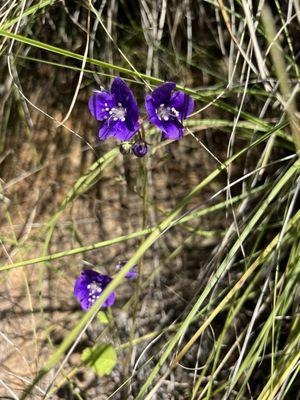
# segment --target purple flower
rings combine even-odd
[[[136,264],[126,273],[125,278],[128,279],[133,279],[137,277],[138,273],[136,270],[137,269],[137,265]],[[120,271],[121,267],[122,269],[128,261],[126,260],[119,262],[116,267],[116,271]]]
[[[106,287],[112,280],[109,276],[101,274],[93,270],[84,270],[78,278],[75,283],[74,290],[74,295],[80,303],[83,310],[88,310],[98,299],[103,291]],[[113,305],[115,301],[115,294],[113,291],[104,302],[102,305],[102,308],[108,307]]]
[[[193,99],[182,91],[176,91],[172,93],[176,86],[176,84],[172,82],[166,82],[154,90],[151,95],[146,95],[146,106],[150,122],[158,127],[163,132],[162,139],[168,139],[177,140],[183,137],[184,128],[182,122],[186,118],[192,113],[194,107],[194,103]]]
[[[102,124],[99,131],[99,136],[100,140],[104,140],[112,136],[121,141],[127,141],[132,138],[139,128],[138,118],[139,112],[137,104],[132,92],[126,84],[121,78],[116,77],[112,84],[110,93],[106,91],[98,91],[89,99],[89,108],[91,113],[97,120],[102,121]]]
[[[132,149],[133,152],[136,157],[142,157],[146,155],[148,151],[148,149],[147,145],[143,140],[139,139],[133,144]]]

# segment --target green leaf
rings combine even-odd
[[[95,373],[101,376],[110,374],[112,370],[116,364],[117,360],[117,356],[114,347],[110,344],[100,344],[93,347],[84,349],[81,358],[84,363],[93,369]]]
[[[99,321],[103,324],[107,325],[109,322],[109,320],[106,314],[102,311],[100,311],[97,316]]]

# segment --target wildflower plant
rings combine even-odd
[[[0,184],[1,216],[2,346],[0,398],[31,399],[74,398],[83,399],[114,398],[142,400],[156,398],[289,400],[299,398],[300,344],[299,294],[300,270],[300,191],[299,14],[296,1],[254,2],[212,2],[140,1],[133,8],[129,2],[66,2],[42,1],[3,1],[1,5],[1,67],[0,113],[1,179]],[[110,265],[106,272],[88,264],[77,275],[72,266],[77,257],[84,258],[89,251]],[[91,93],[89,101],[82,105],[90,79],[113,76],[111,84]],[[99,156],[88,142],[87,125],[93,120]],[[111,258],[126,251],[133,255],[129,261],[116,262]],[[92,369],[99,379],[81,371],[84,366]],[[180,89],[176,80],[188,82],[189,90]],[[194,100],[201,101],[201,109],[194,113]],[[175,82],[158,79],[168,76]],[[128,82],[139,79],[139,86]]]
[[[114,137],[121,142],[128,142],[135,136],[141,126],[138,121],[139,111],[136,100],[131,90],[121,78],[117,77],[113,81],[110,92],[104,91],[96,91],[89,100],[89,109],[94,118],[101,122],[101,126],[99,132],[99,140],[105,140],[110,137]],[[178,140],[183,137],[184,131],[183,120],[187,118],[192,112],[194,107],[194,101],[190,96],[181,91],[174,91],[176,84],[173,82],[167,82],[157,87],[151,94],[145,96],[145,104],[148,115],[149,122],[157,127],[162,133],[162,139]],[[146,155],[148,151],[148,146],[138,133],[138,137],[131,147],[123,143],[120,147],[121,154],[128,154],[131,149],[136,157],[142,157]]]

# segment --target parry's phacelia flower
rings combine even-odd
[[[98,299],[105,288],[110,283],[112,279],[107,275],[103,275],[93,270],[84,270],[78,278],[75,283],[74,290],[74,295],[80,303],[83,310],[88,310]],[[104,302],[102,305],[102,308],[108,307],[113,305],[115,301],[115,294],[113,291]]]
[[[133,152],[136,157],[142,157],[146,155],[148,151],[148,149],[147,145],[143,140],[139,139],[133,144],[132,149]]]
[[[138,273],[136,270],[137,268],[137,264],[136,264],[126,273],[125,278],[128,279],[133,279],[137,277]],[[120,269],[124,267],[124,266],[127,262],[127,260],[123,260],[118,263],[116,267],[116,271],[120,271]]]
[[[115,137],[121,141],[126,141],[132,138],[139,128],[138,118],[139,112],[136,100],[131,90],[121,78],[117,77],[113,81],[110,92],[104,91],[98,91],[89,99],[89,108],[91,113],[97,120],[102,121],[102,124],[99,131],[99,136],[100,140],[104,140],[110,137]]]
[[[158,127],[163,132],[162,139],[168,139],[177,140],[183,137],[184,128],[181,122],[192,113],[194,106],[194,101],[190,96],[181,91],[175,91],[172,95],[172,91],[176,88],[176,84],[172,82],[166,82],[155,89],[152,94],[146,96],[146,106],[150,122]]]

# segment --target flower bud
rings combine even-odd
[[[148,150],[148,146],[147,145],[143,140],[139,139],[133,144],[132,149],[132,150],[136,157],[142,157],[146,155]]]
[[[131,150],[131,146],[130,143],[126,142],[123,142],[120,146],[119,148],[120,152],[122,155],[126,155],[130,154]]]

